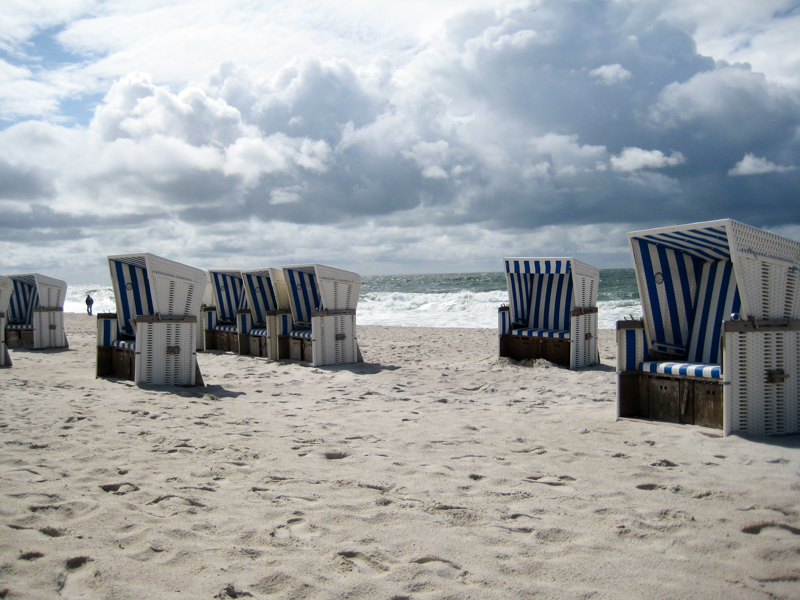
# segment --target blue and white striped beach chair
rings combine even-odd
[[[12,366],[12,362],[6,344],[5,335],[7,320],[11,297],[14,292],[13,280],[7,277],[0,276],[0,366]]]
[[[228,269],[224,270],[214,269],[208,271],[208,279],[211,291],[213,305],[201,307],[201,319],[204,330],[204,350],[219,350],[240,353],[240,334],[247,334],[250,328],[251,318],[246,294],[244,292],[243,282],[241,271]]]
[[[597,334],[597,294],[600,274],[597,268],[572,258],[503,258],[510,304],[499,309],[499,327],[500,355],[518,360],[542,358],[573,369],[598,363]]]
[[[240,328],[244,333],[240,333],[240,353],[266,357],[272,360],[289,357],[289,335],[293,328],[291,307],[283,270],[278,268],[259,269],[242,271],[244,291],[250,310],[250,322],[240,321]]]
[[[291,359],[310,362],[315,366],[361,362],[362,358],[358,347],[356,333],[356,311],[362,279],[355,273],[318,264],[284,266],[283,271],[292,313],[292,330],[288,333]]]
[[[727,219],[634,232],[627,234],[644,314],[641,321],[622,321],[617,324],[618,417],[634,417],[721,428],[726,433],[779,434],[800,432],[800,255],[800,243]]]
[[[12,280],[14,289],[7,312],[5,327],[5,344],[9,347],[17,346],[38,349],[68,347],[63,322],[63,307],[66,295],[67,286],[66,282],[43,275],[35,273],[29,274],[8,275],[8,278]]]
[[[109,376],[132,380],[138,384],[181,385],[204,385],[196,359],[197,318],[207,277],[203,271],[147,253],[108,256],[117,313],[98,315],[97,350],[97,377]]]

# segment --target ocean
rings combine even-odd
[[[357,320],[358,324],[366,325],[478,328],[497,328],[497,308],[508,301],[505,277],[501,272],[469,273],[369,276],[363,277]],[[600,282],[598,294],[599,328],[613,329],[617,321],[629,316],[640,317],[642,313],[633,269],[600,269]],[[65,305],[65,312],[85,313],[85,297],[88,292],[95,299],[94,312],[116,312],[111,284],[69,285]]]

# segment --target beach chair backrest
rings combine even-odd
[[[214,301],[217,309],[219,321],[227,323],[235,323],[238,309],[247,308],[247,301],[243,286],[243,280],[240,271],[224,270],[209,270],[212,288],[214,293]]]
[[[310,326],[312,313],[323,309],[316,276],[313,266],[302,266],[298,267],[284,267],[284,273],[294,321],[299,325]]]
[[[570,314],[575,305],[572,271],[572,259],[564,258],[555,259],[549,258],[506,258],[504,260],[512,321],[516,325],[523,325],[533,329],[570,330]]]
[[[245,293],[250,307],[254,325],[264,326],[266,323],[266,313],[270,311],[274,311],[278,310],[278,302],[270,268],[261,270],[243,271],[242,275]]]
[[[9,313],[8,322],[18,324],[32,324],[33,320],[33,310],[38,304],[38,295],[34,279],[32,275],[16,275],[11,277],[14,289],[9,308]]]
[[[728,260],[705,261],[702,266],[695,310],[686,361],[705,364],[717,364],[721,363],[720,344],[723,321],[730,320],[732,313],[739,313],[741,309],[741,302],[732,261]]]
[[[118,316],[118,325],[121,332],[131,336],[136,335],[132,322],[138,316],[143,316],[155,314],[152,290],[145,257],[141,255],[140,259],[135,258],[117,259],[109,257],[109,263]]]

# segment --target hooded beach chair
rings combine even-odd
[[[202,322],[204,329],[204,349],[228,351],[239,353],[240,349],[239,336],[241,332],[239,326],[239,316],[249,314],[247,298],[244,292],[242,276],[240,270],[208,270],[208,279],[211,290],[212,305],[202,307]]]
[[[723,429],[725,435],[735,431],[752,434],[786,434],[800,432],[800,255],[800,243],[727,219],[633,232],[628,235],[643,312],[642,321],[622,321],[617,324],[618,417],[632,417],[700,425]]]
[[[10,304],[10,300],[14,290],[13,280],[7,277],[0,276],[0,366],[11,366],[12,362],[6,346],[5,338],[5,334],[8,312]]]
[[[112,256],[108,256],[117,314],[98,314],[97,357],[97,377],[109,376],[132,380],[138,384],[181,385],[188,386],[203,385],[196,358],[196,345],[197,319],[206,282],[206,272],[147,253]]]
[[[13,292],[7,314],[5,328],[5,344],[9,347],[23,347],[37,349],[68,347],[63,322],[63,309],[67,287],[66,282],[39,274],[20,274],[7,276],[13,281]]]
[[[290,359],[310,362],[315,366],[361,362],[361,358],[356,337],[356,311],[361,285],[361,277],[355,273],[318,264],[309,264],[282,267],[287,288],[293,321],[288,335],[289,341]]]
[[[239,315],[240,343],[240,354],[249,354],[276,360],[289,357],[289,334],[292,329],[292,317],[289,296],[282,269],[274,268],[241,271],[245,295],[249,306],[249,311]]]
[[[572,258],[503,258],[510,305],[499,308],[499,355],[517,360],[540,358],[574,369],[595,364],[599,361],[597,342],[598,317],[597,300],[599,273],[597,268]]]

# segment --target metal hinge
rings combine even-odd
[[[176,355],[180,354],[180,346],[167,346],[166,349],[166,354],[171,355]]]
[[[346,335],[343,333],[336,333],[335,336],[335,340],[340,341],[346,339]]]

